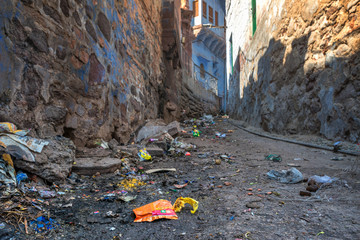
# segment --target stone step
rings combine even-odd
[[[74,172],[81,175],[93,175],[97,173],[98,172],[101,174],[108,173],[112,173],[121,168],[121,160],[117,158],[113,158],[108,157],[104,158],[77,158],[76,160],[76,164],[73,165],[72,170]]]

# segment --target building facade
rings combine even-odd
[[[285,134],[319,134],[331,139],[343,138],[352,141],[359,141],[360,135],[360,74],[359,70],[360,56],[360,0],[340,0],[336,1],[324,0],[301,0],[297,1],[285,0],[226,0],[226,16],[227,24],[226,37],[228,98],[227,110],[232,116],[245,121],[254,126],[261,127],[267,131]]]
[[[222,99],[224,98],[225,82],[225,59],[226,55],[225,40],[225,1],[221,0],[190,0],[188,4],[190,9],[193,11],[193,18],[191,24],[193,28],[194,38],[192,42],[192,51],[193,73],[196,79],[207,89],[211,90]]]

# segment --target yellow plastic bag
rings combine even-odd
[[[175,202],[173,206],[175,212],[180,212],[181,210],[185,205],[185,203],[186,203],[190,204],[193,208],[193,210],[191,210],[192,215],[193,214],[197,211],[198,207],[198,201],[195,200],[191,198],[186,197],[188,198],[179,197]]]
[[[140,161],[145,161],[145,160],[149,161],[153,160],[152,159],[151,155],[147,152],[146,148],[143,149],[141,149],[138,153],[139,158],[140,156]]]
[[[164,218],[167,219],[179,219],[174,211],[173,207],[169,201],[161,199],[159,200],[151,203],[138,208],[133,210],[136,216],[134,222],[151,222],[155,220]]]

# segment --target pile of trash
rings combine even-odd
[[[168,150],[168,152],[172,155],[177,156],[181,156],[185,155],[185,153],[196,149],[196,146],[192,144],[182,142],[178,140],[178,137],[171,142],[171,146]]]
[[[40,232],[55,228],[54,222],[44,210],[43,205],[49,204],[46,199],[58,197],[61,192],[57,187],[45,185],[45,181],[52,182],[64,180],[70,173],[75,154],[75,147],[70,140],[62,137],[55,137],[48,139],[39,139],[27,136],[31,130],[18,130],[15,124],[7,122],[0,122],[0,198],[1,204],[0,215],[6,222],[17,226],[22,223],[27,234],[32,229],[36,232]]]
[[[6,122],[1,122],[0,125],[0,198],[8,198],[13,194],[18,193],[17,187],[21,181],[27,179],[27,175],[23,173],[16,174],[13,160],[18,159],[30,162],[35,162],[35,158],[33,152],[41,153],[44,147],[50,143],[44,140],[38,139],[33,138],[26,136],[31,130],[18,130],[14,124]]]
[[[187,125],[194,125],[204,127],[205,127],[216,124],[215,123],[214,118],[212,115],[203,115],[202,117],[198,119],[194,118],[189,120],[185,120],[184,123]]]

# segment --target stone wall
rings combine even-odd
[[[115,138],[121,142],[127,142],[134,131],[148,118],[157,118],[159,111],[160,88],[163,84],[162,72],[163,68],[161,38],[161,12],[162,2],[157,0],[106,0],[102,1],[80,0],[3,0],[0,9],[0,121],[10,121],[23,128],[33,128],[32,134],[42,138],[57,135],[63,135],[71,138],[77,146],[91,146],[98,137],[107,140]]]
[[[354,142],[359,140],[360,134],[360,0],[308,0],[294,1],[290,0],[280,1],[271,0],[267,8],[257,12],[257,32],[251,37],[251,31],[247,31],[247,38],[234,53],[238,66],[237,76],[233,75],[230,82],[228,111],[234,116],[266,130],[285,134],[304,133],[320,134],[330,139],[336,139],[343,138]],[[251,27],[250,18],[245,24]]]

